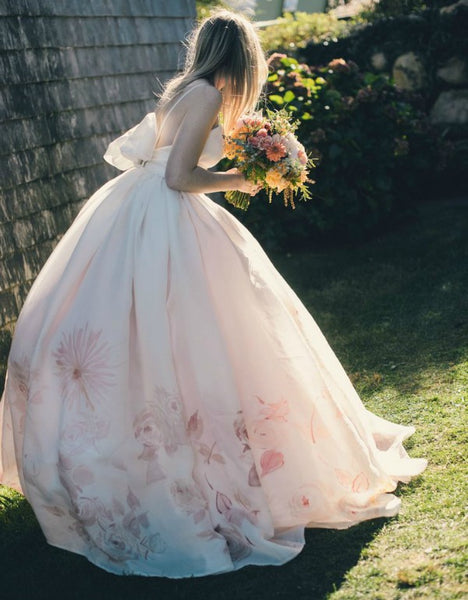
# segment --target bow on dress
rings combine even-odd
[[[103,157],[110,164],[122,171],[125,171],[131,168],[143,165],[152,158],[157,139],[157,127],[156,116],[154,112],[149,112],[138,124],[110,143]]]

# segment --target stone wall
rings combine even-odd
[[[444,176],[444,190],[456,193],[467,193],[466,171],[468,164],[468,0],[455,0],[450,4],[439,8],[435,7],[419,13],[383,19],[359,28],[347,37],[316,44],[311,43],[302,52],[300,58],[309,64],[327,64],[331,59],[340,57],[353,60],[364,70],[387,73],[400,88],[414,91],[420,95],[427,111],[429,121],[452,148],[450,161]]]
[[[31,284],[46,259],[85,201],[96,189],[118,173],[103,161],[102,156],[109,141],[141,119],[143,115],[154,107],[154,91],[158,90],[158,78],[162,83],[178,69],[182,55],[181,42],[193,25],[195,14],[195,0],[102,0],[57,2],[53,0],[0,0],[0,64],[3,101],[0,105],[1,134],[0,141],[0,332],[11,330]]]

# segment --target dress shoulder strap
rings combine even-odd
[[[167,119],[171,113],[180,101],[195,88],[199,87],[204,84],[201,82],[188,89],[186,89],[175,101],[172,105],[171,107],[165,115],[159,128],[160,130],[161,131]]]

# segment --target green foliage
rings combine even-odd
[[[323,13],[310,13],[298,12],[294,14],[286,13],[273,24],[258,32],[263,48],[266,52],[283,51],[291,53],[295,51],[295,49],[304,47],[310,41],[317,43],[330,39],[334,39],[347,33],[352,29],[353,24],[345,20],[340,20],[331,14]]]
[[[441,163],[440,149],[415,96],[397,89],[386,76],[360,71],[356,64],[337,58],[324,67],[310,67],[286,55],[276,53],[270,59],[271,72],[266,97],[267,105],[285,109],[301,123],[297,135],[317,165],[312,174],[315,183],[311,189],[313,198],[304,204],[297,204],[295,214],[284,215],[280,208],[266,206],[262,198],[251,204],[250,213],[243,220],[268,247],[309,244],[312,238],[357,239],[389,226],[410,213],[416,201],[428,191],[430,175]]]
[[[441,7],[445,5],[454,3],[457,0],[379,0],[379,2],[374,3],[371,8],[365,8],[361,15],[369,20],[385,17],[394,17],[411,14],[419,13],[428,9]]]
[[[197,19],[201,20],[209,16],[214,9],[219,8],[228,8],[226,4],[223,0],[196,0]]]
[[[441,14],[439,10],[433,9],[410,14],[400,14],[388,17],[377,12],[377,8],[358,25],[342,36],[328,39],[323,42],[310,40],[305,47],[299,48],[295,55],[297,59],[311,65],[326,64],[335,57],[339,57],[356,62],[363,70],[375,70],[371,58],[377,51],[385,56],[385,70],[390,71],[395,60],[402,54],[409,52],[415,52],[425,67],[427,78],[424,94],[428,104],[432,103],[441,87],[441,82],[436,73],[438,68],[447,60],[454,56],[465,57],[468,53],[468,7],[460,6],[457,11],[447,14]]]

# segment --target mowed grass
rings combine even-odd
[[[47,545],[26,499],[6,488],[0,488],[0,594],[5,600],[52,599],[169,599],[336,600],[459,599],[468,597],[467,570],[467,458],[468,316],[468,203],[423,205],[416,220],[371,242],[335,249],[304,251],[272,256],[273,262],[309,308],[351,377],[367,407],[387,419],[416,426],[416,432],[405,444],[412,456],[429,458],[428,470],[409,484],[400,484],[396,493],[402,498],[402,510],[396,518],[371,520],[345,531],[307,530],[307,545],[299,557],[282,567],[250,567],[234,573],[189,580],[113,576],[95,567],[81,557]]]

